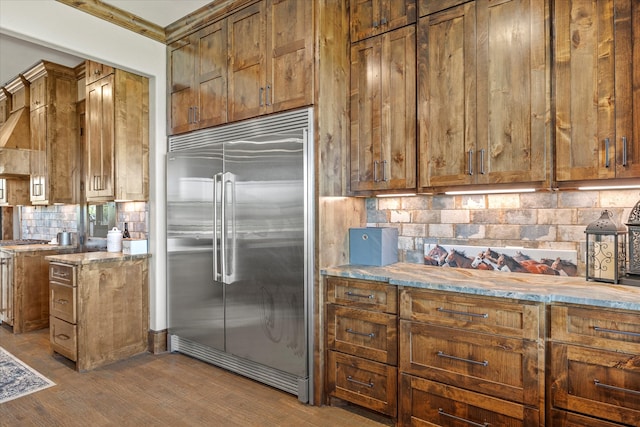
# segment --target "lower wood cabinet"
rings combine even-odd
[[[50,341],[52,351],[76,362],[76,369],[80,371],[89,370],[147,351],[148,345],[149,314],[148,301],[148,260],[144,259],[136,259],[81,263],[66,263],[54,261],[49,264],[50,311]]]

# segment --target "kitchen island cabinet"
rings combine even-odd
[[[38,244],[30,245],[4,246],[0,248],[0,322],[13,327],[13,332],[17,334],[45,328],[49,326],[48,269],[48,263],[45,258],[47,255],[66,254],[76,251],[75,247],[54,245]]]
[[[147,201],[149,182],[149,84],[148,79],[122,70],[106,67],[108,74],[100,73],[101,77],[86,86],[86,145],[84,154],[86,198],[88,202],[123,201]],[[98,69],[94,62],[87,61],[86,70]]]
[[[149,326],[148,255],[125,255],[121,253],[93,252],[46,257],[49,262],[49,278],[51,313],[50,339],[52,351],[74,361],[78,371],[87,371],[147,351]]]

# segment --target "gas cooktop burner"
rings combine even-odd
[[[45,244],[49,242],[48,240],[28,239],[21,239],[17,240],[0,240],[0,246],[7,246],[22,245],[41,244]]]

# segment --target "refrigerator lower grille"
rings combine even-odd
[[[297,396],[300,401],[306,403],[308,400],[308,393],[306,387],[308,383],[308,379],[298,377],[292,374],[277,370],[264,365],[217,350],[180,337],[176,335],[170,335],[170,351],[182,353],[212,364],[271,386]]]

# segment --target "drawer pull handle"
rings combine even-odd
[[[474,422],[445,412],[442,408],[438,408],[438,411],[439,415],[445,416],[474,426],[481,427],[486,427],[490,425],[491,424],[487,422],[481,423]]]
[[[353,330],[354,329],[347,328],[346,331],[348,333],[354,334],[356,335],[363,336],[371,338],[375,337],[375,333],[366,333]]]
[[[56,337],[57,338],[64,340],[69,340],[70,338],[71,337],[65,334],[57,334]]]
[[[474,317],[488,318],[490,316],[486,313],[481,314],[479,313],[472,313],[453,310],[446,309],[442,307],[438,307],[436,310],[443,313],[447,313],[451,314],[467,316]]]
[[[349,297],[355,297],[362,298],[373,299],[375,295],[371,294],[367,295],[363,294],[359,294],[351,292],[352,291],[348,291],[344,293]]]
[[[594,379],[593,381],[595,386],[618,391],[640,395],[640,391],[636,390],[629,389],[601,383],[598,379]]]
[[[66,278],[70,275],[68,273],[64,272],[55,272],[54,275],[55,277],[62,278]]]
[[[374,384],[370,379],[368,383],[367,383],[359,381],[354,379],[350,376],[348,376],[347,379],[347,381],[360,385],[371,388],[373,388]]]
[[[64,305],[69,303],[69,301],[65,299],[57,299],[56,302],[57,304]]]
[[[441,351],[437,351],[437,356],[451,359],[470,363],[484,366],[488,366],[489,362],[486,360],[482,361],[478,361],[470,359],[463,358],[447,354]]]
[[[597,332],[610,333],[626,335],[640,337],[640,333],[628,331],[623,331],[611,329],[603,328],[594,325],[593,329]]]

